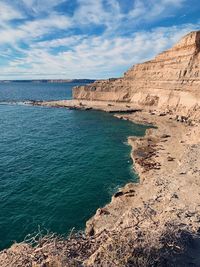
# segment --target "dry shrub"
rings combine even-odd
[[[132,255],[128,260],[126,264],[127,267],[133,267],[131,266],[137,267],[141,266],[146,267],[176,267],[193,266],[195,265],[190,265],[187,261],[189,255],[189,251],[195,239],[200,237],[195,234],[193,234],[185,228],[181,229],[180,226],[168,224],[164,232],[159,236],[154,232],[150,240],[145,234],[143,241],[138,243],[132,247]]]
[[[30,235],[25,238],[24,242],[18,244],[14,244],[10,249],[0,252],[0,266],[3,267],[69,267],[75,267],[82,266],[82,262],[86,259],[98,248],[99,244],[94,241],[92,237],[87,238],[83,232],[79,232],[77,233],[73,232],[66,238],[59,236],[55,234],[45,234],[41,232],[35,235]]]
[[[35,236],[28,236],[23,243],[12,246],[11,248],[0,253],[0,267],[79,267],[83,266],[114,267],[173,267],[200,266],[190,261],[190,250],[194,245],[195,240],[199,238],[198,234],[194,234],[189,231],[187,227],[173,223],[167,223],[162,229],[157,227],[150,229],[140,227],[118,232],[103,232],[97,236],[91,237],[87,236],[82,232],[76,233],[72,232],[67,239],[53,234],[42,235],[41,232]]]
[[[191,232],[187,227],[179,224],[167,223],[162,229],[158,228],[150,229],[138,227],[138,229],[133,228],[132,230],[119,232],[120,233],[114,233],[109,237],[109,241],[104,246],[102,243],[101,249],[96,254],[92,261],[87,261],[89,262],[88,266],[93,267],[93,266],[104,267],[177,267],[200,266],[200,262],[196,263],[196,258],[200,250],[200,247],[195,249],[196,256],[194,254],[193,248],[195,245],[196,240],[200,240],[199,235]],[[191,257],[192,254],[193,260]]]

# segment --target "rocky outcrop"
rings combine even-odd
[[[200,31],[196,31],[190,33],[184,37],[172,48],[156,56],[155,59],[148,61],[144,63],[135,65],[125,73],[123,78],[97,81],[91,85],[75,87],[73,91],[73,97],[76,99],[99,100],[108,101],[123,101],[138,104],[144,108],[153,108],[163,110],[171,111],[179,115],[189,116],[196,120],[200,117]]]

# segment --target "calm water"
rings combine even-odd
[[[126,143],[128,135],[144,135],[145,127],[119,120],[106,113],[91,111],[81,111],[8,104],[13,100],[18,101],[30,99],[44,100],[53,99],[65,99],[71,97],[71,89],[74,84],[37,84],[18,83],[14,84],[0,84],[0,207],[0,249],[4,248],[10,245],[14,240],[21,241],[29,233],[37,232],[38,226],[55,232],[65,234],[73,227],[77,229],[83,229],[86,221],[95,211],[99,207],[107,203],[115,190],[129,181],[136,179],[131,167],[130,148]]]

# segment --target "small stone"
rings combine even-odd
[[[172,136],[168,134],[164,134],[160,137],[163,138],[168,138]]]
[[[188,172],[185,171],[182,171],[178,174],[183,175],[184,175]]]
[[[167,159],[169,161],[174,161],[175,158],[174,158],[170,156],[168,156]]]
[[[121,191],[120,191],[114,194],[115,199],[116,198],[122,196],[124,193]]]

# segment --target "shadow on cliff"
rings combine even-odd
[[[151,244],[147,244],[144,247],[144,243],[140,246],[136,246],[132,253],[132,256],[128,260],[126,267],[170,267],[200,267],[200,234],[193,234],[189,232],[185,231],[181,231],[179,232],[166,232],[161,236],[160,241],[157,248],[156,246],[151,247]]]

